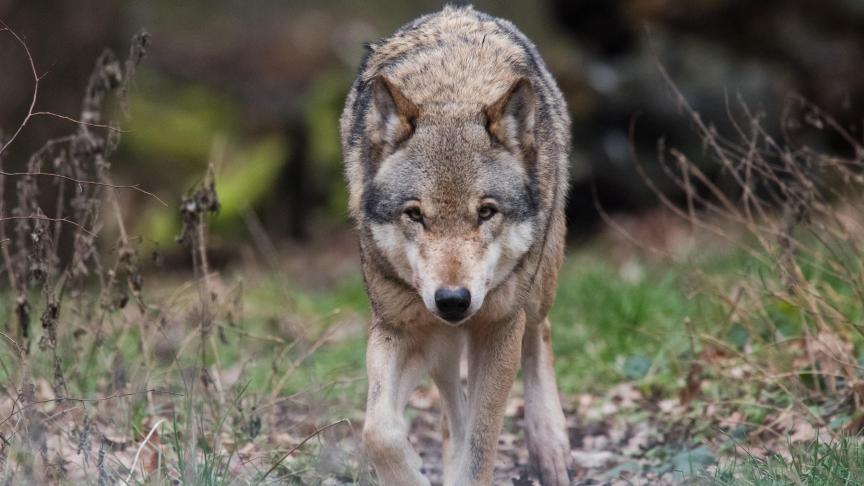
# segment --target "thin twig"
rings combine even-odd
[[[168,208],[168,205],[163,200],[153,193],[141,188],[139,184],[129,185],[119,185],[111,183],[99,181],[85,180],[75,178],[61,174],[48,172],[11,172],[0,170],[0,175],[13,177],[18,176],[51,177],[64,180],[83,185],[91,185],[116,189],[130,189],[156,199],[159,203]]]
[[[49,116],[58,118],[73,122],[80,125],[104,128],[112,131],[123,132],[118,127],[90,123],[70,117],[45,111],[36,111],[35,108],[38,98],[40,82],[44,76],[38,74],[33,57],[25,40],[5,23],[4,21],[0,20],[0,32],[9,32],[20,46],[27,57],[33,79],[33,92],[27,113],[11,136],[4,145],[0,146],[0,155],[11,145],[31,119],[36,116]]]
[[[346,423],[350,424],[350,422],[346,417],[336,422],[323,426],[304,438],[299,444],[291,449],[272,465],[270,469],[258,480],[256,484],[260,484],[287,458],[307,442],[329,428],[333,427],[342,423]]]
[[[5,31],[10,33],[16,41],[20,44],[28,59],[34,80],[34,88],[27,114],[23,121],[21,122],[14,133],[0,149],[1,155],[18,136],[31,117],[35,107],[38,95],[40,77],[36,70],[35,63],[26,42],[2,20],[0,20],[0,32]]]
[[[53,218],[45,216],[7,216],[3,217],[0,217],[0,222],[10,220],[20,220],[24,219],[29,220],[41,220],[53,222],[61,222],[73,225],[90,236],[96,237],[97,235],[80,224],[67,218]]]
[[[97,128],[104,128],[119,133],[127,133],[131,131],[127,130],[124,130],[116,126],[105,124],[101,124],[82,121],[68,116],[46,111],[38,111],[30,114],[31,118],[38,116],[47,116],[62,119],[83,126]]]
[[[122,393],[112,395],[104,397],[90,398],[64,397],[57,397],[46,400],[34,401],[22,406],[17,410],[12,411],[6,418],[0,421],[0,426],[9,421],[12,417],[35,405],[60,401],[69,401],[87,403],[101,402],[113,399],[126,397],[143,394],[154,393],[183,397],[183,394],[164,390],[154,389],[149,389],[141,391]]]

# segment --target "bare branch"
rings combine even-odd
[[[1,31],[9,32],[20,45],[27,56],[31,69],[34,81],[34,86],[30,104],[27,115],[17,128],[11,137],[4,145],[0,146],[0,156],[17,137],[23,129],[31,117],[34,111],[38,95],[40,78],[37,72],[33,58],[25,41],[1,19],[0,24]]]
[[[33,78],[33,92],[27,114],[7,141],[0,148],[0,156],[12,144],[28,123],[33,117],[40,116],[48,116],[63,119],[81,125],[91,127],[105,128],[114,131],[123,132],[117,127],[107,125],[90,123],[75,119],[67,116],[45,111],[36,111],[35,109],[38,98],[40,83],[45,74],[39,75],[31,52],[25,40],[2,20],[0,20],[0,32],[8,32],[21,47],[27,58]]]

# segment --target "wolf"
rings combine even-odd
[[[451,6],[419,18],[369,46],[346,100],[340,127],[350,209],[359,237],[362,271],[372,310],[366,356],[368,391],[363,441],[381,485],[429,485],[421,470],[421,458],[409,445],[404,409],[411,393],[424,377],[430,376],[441,394],[444,428],[444,483],[448,485],[491,484],[504,407],[521,363],[523,374],[526,437],[531,458],[544,485],[569,485],[570,451],[567,429],[555,380],[548,314],[556,292],[557,278],[564,254],[565,226],[564,207],[567,188],[571,129],[564,98],[533,44],[511,22],[479,12],[470,6]],[[467,386],[463,385],[459,368],[464,353],[467,364]]]

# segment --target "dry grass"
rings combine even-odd
[[[28,112],[9,137],[0,138],[0,189],[14,183],[14,208],[0,208],[0,240],[4,273],[8,281],[5,328],[0,336],[0,484],[36,483],[167,484],[177,481],[190,484],[259,483],[294,477],[304,468],[303,457],[288,465],[308,441],[324,433],[336,441],[351,431],[346,420],[327,421],[329,413],[313,412],[302,390],[293,395],[283,395],[303,361],[330,338],[333,332],[316,334],[316,326],[301,327],[288,296],[278,316],[257,317],[258,326],[245,325],[243,280],[227,283],[208,265],[207,220],[220,209],[212,171],[182,199],[178,213],[183,229],[177,240],[189,253],[194,264],[192,279],[148,290],[145,284],[142,238],[128,234],[117,191],[139,191],[161,205],[165,202],[139,186],[113,184],[110,160],[123,135],[122,122],[109,119],[115,113],[122,120],[129,115],[126,99],[138,64],[144,59],[149,38],[145,32],[133,37],[127,58],[122,62],[108,49],[98,58],[84,93],[81,113],[77,118],[36,110],[42,76],[22,37],[0,22],[0,34],[6,34],[26,53],[33,75],[33,95]],[[3,168],[8,149],[27,125],[40,115],[57,119],[73,127],[68,135],[48,141],[27,160],[25,171],[8,171]],[[253,393],[249,389],[252,378],[261,382]],[[356,458],[344,461],[361,471]],[[262,428],[281,432],[261,436]],[[162,257],[154,253],[152,267]]]
[[[695,264],[687,281],[693,299],[700,303],[700,311],[684,322],[691,340],[686,376],[681,376],[679,402],[704,411],[700,420],[713,424],[720,436],[713,441],[717,448],[760,456],[788,449],[788,442],[839,441],[841,436],[860,433],[864,424],[860,411],[864,398],[864,376],[859,361],[864,334],[864,146],[849,131],[817,107],[800,97],[791,97],[777,129],[769,126],[765,114],[754,112],[742,99],[727,103],[729,133],[722,133],[697,113],[679,91],[662,66],[657,65],[675,101],[703,141],[703,152],[690,155],[658,143],[660,176],[677,188],[683,204],[659,189],[660,185],[639,162],[637,168],[664,208],[690,227],[693,241],[723,241],[740,254],[733,268],[709,269]],[[649,249],[681,264],[701,256],[698,245],[690,245],[684,257],[661,248]],[[819,140],[837,140],[833,148],[813,147],[796,141],[808,139],[808,130],[820,133]]]

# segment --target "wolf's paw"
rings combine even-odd
[[[572,464],[571,450],[567,436],[560,431],[544,430],[538,426],[533,434],[529,434],[529,451],[532,462],[544,486],[567,486],[571,484],[569,470]]]

